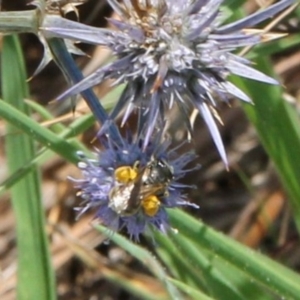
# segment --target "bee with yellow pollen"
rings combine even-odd
[[[140,162],[136,162],[133,167],[127,166],[119,167],[115,172],[115,179],[119,184],[112,189],[110,195],[110,207],[120,214],[127,215],[132,215],[142,208],[145,214],[151,217],[155,216],[158,211],[161,204],[160,197],[166,197],[168,194],[168,185],[173,177],[173,169],[167,162],[160,160],[156,160],[153,158],[142,170],[138,167]]]
[[[190,169],[184,167],[196,157],[191,151],[178,156],[174,149],[170,149],[170,141],[161,141],[161,135],[155,134],[145,149],[143,147],[143,138],[138,136],[135,140],[131,137],[122,138],[122,141],[114,142],[105,135],[100,137],[103,149],[97,153],[97,159],[90,159],[79,153],[82,160],[78,165],[82,172],[83,179],[72,179],[80,192],[80,196],[84,199],[83,205],[77,209],[80,215],[91,209],[95,209],[97,219],[104,225],[113,231],[126,230],[131,238],[138,241],[141,234],[154,228],[166,233],[170,227],[166,209],[184,206],[191,206],[198,208],[196,204],[189,203],[183,194],[183,189],[193,187],[178,182],[186,173],[199,167],[198,165]]]

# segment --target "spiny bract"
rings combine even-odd
[[[125,122],[133,109],[138,108],[140,115],[140,126],[147,128],[144,144],[147,144],[158,118],[165,119],[165,110],[177,104],[188,128],[191,132],[188,108],[190,104],[200,112],[209,129],[214,141],[223,160],[227,164],[225,151],[214,117],[216,113],[216,99],[227,102],[232,96],[248,102],[251,101],[247,95],[232,83],[227,80],[228,75],[232,74],[271,84],[277,84],[277,81],[251,67],[248,60],[233,53],[236,48],[254,45],[269,38],[261,30],[247,29],[273,16],[291,4],[293,0],[285,0],[242,19],[229,24],[223,25],[224,15],[220,6],[224,0],[124,0],[123,5],[114,0],[107,0],[121,19],[108,19],[115,29],[97,29],[93,27],[71,23],[63,28],[47,26],[43,29],[45,34],[49,36],[58,36],[106,46],[110,48],[117,58],[114,62],[100,68],[60,96],[60,99],[76,94],[106,79],[116,79],[115,84],[122,83],[128,83],[112,113],[113,119],[126,107],[123,122]]]

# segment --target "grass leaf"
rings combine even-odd
[[[218,256],[228,263],[232,264],[234,266],[254,280],[281,297],[284,297],[288,299],[297,299],[300,294],[300,287],[298,283],[300,282],[300,276],[282,265],[255,251],[231,239],[198,221],[180,210],[173,211],[169,211],[173,226],[178,229],[180,234],[191,240],[195,245],[199,247],[199,251],[203,248],[212,254]],[[174,237],[177,238],[171,233]]]
[[[56,298],[54,275],[50,260],[50,253],[45,228],[44,210],[41,202],[40,179],[38,168],[32,168],[11,190],[11,195],[13,207],[16,218],[16,223],[18,255],[18,273],[17,298],[21,300],[26,299],[34,299],[47,300]],[[28,89],[26,83],[26,78],[22,54],[17,36],[5,36],[3,44],[3,48],[1,60],[2,64],[1,72],[3,97],[8,103],[1,101],[1,108],[6,107],[11,107],[22,120],[28,112],[23,99],[28,96]],[[8,133],[5,144],[9,169],[11,173],[23,166],[24,163],[35,156],[34,140],[29,135],[19,135],[9,134],[10,132],[14,132],[16,129],[13,122],[7,125],[7,129]]]

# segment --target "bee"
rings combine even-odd
[[[166,160],[162,159],[152,159],[147,165],[147,166],[143,175],[143,181],[145,185],[154,185],[159,183],[163,185],[163,186],[167,186],[174,177],[174,170],[172,166],[168,164]]]
[[[133,181],[126,184],[117,185],[113,187],[109,194],[109,207],[113,210],[119,215],[125,216],[129,216],[135,214],[140,208],[141,202],[141,198],[139,194],[136,192],[139,190],[138,183],[134,183]]]
[[[167,189],[169,184],[173,177],[173,169],[165,160],[159,159],[153,159],[143,168],[141,168],[136,171],[137,175],[136,177],[124,183],[119,183],[110,191],[109,198],[109,206],[120,215],[125,216],[131,216],[138,212],[142,207],[145,213],[150,216],[154,216],[159,209],[161,197],[167,196]],[[128,172],[128,174],[132,174],[132,172]]]

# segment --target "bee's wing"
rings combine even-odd
[[[138,176],[134,179],[134,183],[132,191],[128,201],[128,207],[132,208],[136,208],[139,207],[140,204],[142,199],[141,195],[141,191],[143,186],[143,180],[142,180],[146,167],[144,167],[139,171]]]
[[[161,183],[156,183],[158,184],[154,184],[143,186],[140,191],[140,197],[143,199],[148,197],[152,195],[156,195],[156,196],[162,193],[165,189],[165,184]]]
[[[134,184],[133,189],[132,189],[130,197],[128,201],[128,208],[138,208],[140,205],[142,200],[152,195],[156,195],[156,196],[164,192],[166,187],[164,183],[158,183],[146,185],[144,185],[143,178],[144,174],[147,169],[145,166],[139,173],[139,174],[136,179],[135,177]]]

